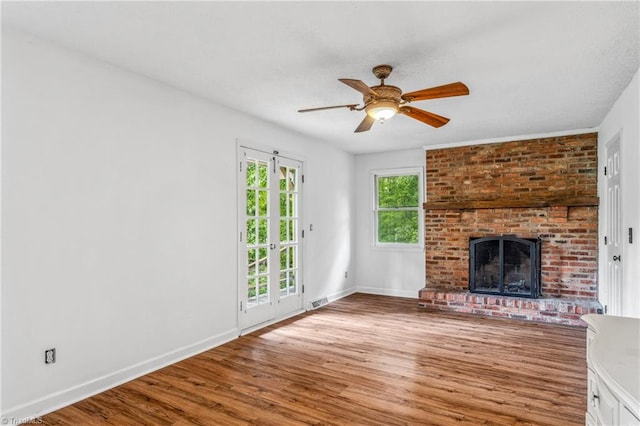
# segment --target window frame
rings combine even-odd
[[[372,247],[382,249],[405,250],[413,251],[424,249],[424,212],[423,208],[424,198],[424,192],[425,172],[423,167],[408,167],[406,168],[382,169],[370,170],[371,192],[371,198],[372,204],[371,213],[372,217],[371,221],[372,229]],[[378,238],[378,215],[379,211],[392,211],[397,209],[380,209],[378,205],[378,179],[382,177],[416,175],[418,178],[418,206],[415,208],[400,208],[396,211],[417,211],[418,215],[418,243],[390,243],[380,242]]]

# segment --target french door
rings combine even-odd
[[[266,322],[285,317],[302,309],[301,257],[301,218],[300,214],[302,181],[302,163],[299,161],[247,148],[240,148],[239,180],[239,285],[239,326],[242,331]]]

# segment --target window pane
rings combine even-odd
[[[248,251],[248,268],[247,277],[251,277],[256,275],[256,267],[255,250],[251,249],[249,250]]]
[[[287,250],[285,249],[280,251],[280,268],[282,269],[286,269],[287,267],[288,262],[287,259]]]
[[[257,260],[264,266],[264,270],[259,271],[262,272],[266,271],[267,265],[268,267],[267,261],[268,261],[267,257],[268,249],[266,248],[260,248],[259,251],[258,258]]]
[[[296,179],[297,181],[296,175],[297,169],[293,168],[291,168],[290,170],[289,168],[288,180],[287,185],[288,183],[288,188],[286,188],[290,191],[295,191],[296,189]]]
[[[294,242],[296,241],[296,231],[295,227],[296,221],[295,219],[289,221],[289,226],[288,233],[289,241]]]
[[[260,163],[258,169],[258,186],[262,188],[267,188],[268,186],[268,164],[264,163]]]
[[[280,223],[280,242],[288,242],[289,240],[287,233],[287,221],[285,220],[281,220]]]
[[[289,292],[290,294],[294,294],[297,292],[296,289],[296,276],[294,271],[293,271],[289,273],[289,281],[288,279],[289,287]]]
[[[419,203],[419,177],[416,175],[403,175],[401,176],[388,176],[378,177],[377,181],[378,201],[378,206],[382,208],[418,207]]]
[[[263,258],[259,260],[258,265],[258,272],[261,273],[266,273],[269,271],[268,268],[268,260],[267,258]]]
[[[248,159],[246,173],[247,182],[247,186],[251,187],[256,185],[256,163]]]
[[[283,166],[280,166],[280,177],[279,182],[280,186],[280,190],[285,190],[287,189],[286,178],[287,172],[287,168]]]
[[[296,207],[295,209],[296,203],[296,195],[292,194],[289,194],[288,210],[287,212],[289,217],[297,216],[296,215]]]
[[[285,193],[281,193],[280,196],[280,214],[282,217],[286,217],[287,215],[287,194]]]
[[[255,278],[249,278],[248,281],[248,298],[249,303],[254,302],[255,302],[256,296],[256,282]]]
[[[409,243],[414,244],[418,243],[418,211],[378,211],[378,242],[385,243]]]
[[[261,244],[267,244],[268,238],[268,220],[266,219],[262,219],[258,220],[258,243]]]
[[[268,199],[268,192],[266,191],[258,191],[258,216],[263,216],[263,217],[268,215],[268,205],[267,207]]]
[[[247,194],[246,201],[247,210],[246,212],[247,216],[255,216],[256,212],[256,191],[254,190],[247,190]]]
[[[296,265],[295,264],[295,246],[292,246],[288,248],[288,258],[289,262],[288,267],[290,269],[295,269]]]
[[[261,276],[259,277],[258,286],[258,299],[259,303],[263,303],[268,302],[269,298],[269,284],[268,277],[266,276]]]
[[[256,221],[253,219],[251,219],[247,221],[247,229],[246,240],[248,245],[255,245],[256,243]]]

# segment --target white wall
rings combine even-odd
[[[606,235],[605,227],[607,210],[605,180],[602,175],[604,164],[606,144],[615,138],[619,133],[621,141],[622,176],[621,180],[622,200],[622,224],[624,245],[622,253],[623,267],[623,301],[622,312],[624,316],[640,317],[640,160],[640,94],[639,71],[635,75],[629,85],[618,99],[599,127],[598,142],[598,155],[601,160],[599,166],[600,227],[599,232],[600,236],[599,279],[601,283],[606,279],[606,260],[604,256],[606,252],[602,236]],[[633,228],[634,236],[633,243],[628,243],[627,234],[629,228]],[[600,301],[604,304],[608,304],[607,295],[600,291]]]
[[[373,202],[373,191],[371,181],[371,171],[379,169],[389,169],[425,166],[425,151],[421,149],[399,151],[357,155],[356,160],[355,195],[356,205],[356,278],[357,290],[361,292],[406,297],[417,298],[419,290],[424,287],[425,271],[425,258],[423,249],[411,249],[403,250],[384,248],[376,248],[373,244],[374,219],[372,210]]]
[[[354,156],[208,102],[194,96],[27,35],[3,28],[2,41],[2,367],[2,417],[23,417],[41,414],[127,379],[237,337],[236,200],[236,140],[251,141],[305,158],[305,226],[314,225],[304,245],[306,300],[343,295],[353,291],[351,281],[344,279],[344,270],[351,268],[353,205]],[[44,365],[44,349],[57,347],[57,363]]]

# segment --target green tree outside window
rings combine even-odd
[[[376,203],[375,207],[377,230],[377,243],[388,244],[404,244],[415,245],[419,244],[420,232],[420,174],[415,172],[410,174],[384,175],[376,175],[375,181],[376,191]]]

